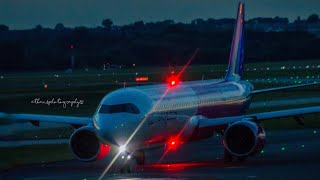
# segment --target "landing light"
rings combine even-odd
[[[121,153],[125,151],[126,151],[126,147],[123,145],[119,147],[119,152]]]

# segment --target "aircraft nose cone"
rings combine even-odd
[[[96,122],[95,131],[98,137],[103,143],[111,145],[118,146],[118,147],[126,143],[130,136],[130,133],[134,130],[131,124],[120,119],[121,118],[117,118],[105,117],[99,116]]]

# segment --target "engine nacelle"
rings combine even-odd
[[[264,130],[261,126],[256,123],[249,121],[240,121],[235,123],[234,123],[227,128],[225,132],[223,143],[224,143],[224,146],[231,154],[239,157],[244,156],[253,155],[258,152],[262,150],[266,141],[265,131]]]
[[[107,156],[110,150],[111,150],[111,146],[106,145],[101,143],[94,132],[94,131],[93,127],[89,126],[84,126],[74,132],[71,136],[69,144],[72,152],[76,158],[82,161],[93,161],[102,159]]]

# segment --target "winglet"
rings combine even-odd
[[[243,67],[244,51],[244,23],[245,7],[244,3],[239,2],[238,11],[236,20],[236,24],[235,24],[233,37],[230,54],[229,59],[229,65],[227,73],[225,79],[228,81],[236,81],[241,80],[242,76]]]

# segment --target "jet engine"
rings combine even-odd
[[[226,129],[223,142],[224,146],[228,152],[235,156],[241,157],[246,156],[253,155],[258,152],[262,150],[266,141],[265,132],[263,128],[259,125],[256,123],[249,121],[240,121],[232,124]]]
[[[93,127],[89,126],[85,126],[75,131],[71,136],[69,144],[72,152],[76,158],[82,161],[93,161],[102,159],[107,156],[110,150],[111,150],[111,146],[106,145],[101,143],[94,132]]]

